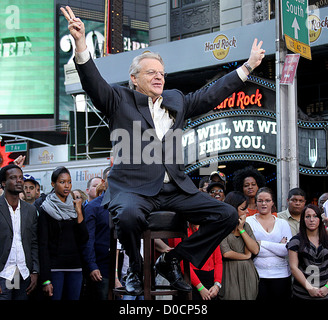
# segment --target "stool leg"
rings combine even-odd
[[[114,236],[114,231],[113,229],[109,232],[111,232],[110,240],[110,244],[109,263],[109,285],[108,300],[114,300],[114,295],[113,291],[115,288],[115,276],[116,270],[117,244],[117,240]]]
[[[146,230],[143,235],[144,243],[144,263],[143,267],[144,279],[144,299],[147,300],[151,300],[151,271],[152,273],[151,266],[151,232],[150,230]]]
[[[191,285],[190,267],[190,262],[188,260],[184,259],[183,261],[184,273],[184,279],[187,284]],[[186,295],[186,300],[192,300],[192,291],[188,293]],[[185,239],[188,237],[188,233],[186,229],[185,231],[185,236],[182,238]]]
[[[184,279],[186,283],[191,284],[190,273],[190,265],[189,261],[188,261],[184,259],[183,261],[184,273]],[[186,294],[186,299],[188,300],[192,300],[192,292],[190,292]]]

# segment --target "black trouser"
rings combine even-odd
[[[291,276],[284,278],[260,278],[259,285],[259,290],[257,298],[257,300],[268,300],[272,301],[281,300],[285,301],[289,299],[291,299]]]
[[[201,226],[198,231],[184,240],[174,249],[179,256],[185,258],[198,268],[202,267],[212,253],[220,243],[236,226],[238,222],[238,215],[236,209],[229,205],[213,198],[206,193],[200,192],[191,195],[183,192],[173,183],[164,184],[159,194],[153,197],[148,197],[132,193],[121,193],[115,196],[109,206],[109,211],[112,213],[119,240],[123,246],[130,260],[130,266],[132,270],[136,272],[141,271],[142,259],[140,255],[140,241],[142,232],[147,229],[148,223],[146,218],[149,213],[154,211],[165,210],[172,211],[182,215],[185,219],[193,224]]]

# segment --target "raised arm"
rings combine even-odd
[[[112,88],[102,76],[92,60],[89,53],[86,49],[87,49],[85,34],[85,27],[83,22],[78,18],[74,14],[70,7],[66,6],[60,8],[68,23],[68,28],[75,41],[76,47],[76,53],[74,61],[79,75],[82,87],[91,99],[96,108],[106,115],[109,118],[115,111],[121,99],[119,93],[112,89]]]

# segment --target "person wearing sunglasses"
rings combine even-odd
[[[217,200],[222,201],[224,201],[225,197],[225,190],[224,185],[220,182],[213,182],[209,184],[207,188],[207,191],[209,195]]]

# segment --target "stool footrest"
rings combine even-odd
[[[126,295],[127,293],[125,289],[125,287],[118,287],[114,289],[113,288],[113,292],[116,294],[122,295]]]
[[[151,290],[150,293],[152,296],[172,295],[178,295],[178,290],[173,289],[173,290],[171,289],[169,290],[157,290],[155,291]]]
[[[171,289],[169,290],[175,290],[171,288],[173,287],[169,285],[156,285],[152,287],[152,290],[167,290]]]
[[[172,287],[168,285],[159,285],[155,287],[157,288],[152,288],[151,293],[151,295],[157,296],[158,295],[176,295],[178,294],[178,290],[174,289],[172,289]],[[114,289],[113,288],[113,293],[117,295],[128,295],[128,294],[125,289],[125,287],[118,287]]]

